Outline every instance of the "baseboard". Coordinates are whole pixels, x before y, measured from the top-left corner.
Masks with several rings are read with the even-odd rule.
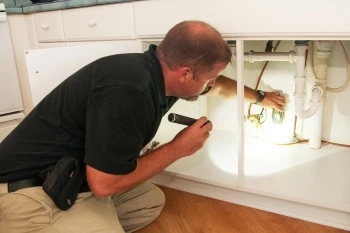
[[[164,171],[150,180],[152,183],[180,190],[208,197],[229,202],[262,210],[312,222],[345,230],[350,230],[350,213],[306,204],[299,203],[281,199],[256,194],[231,188],[227,188],[205,183],[192,180],[182,176],[180,177],[173,173]]]

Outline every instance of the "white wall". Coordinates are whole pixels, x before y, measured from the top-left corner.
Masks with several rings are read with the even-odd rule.
[[[263,125],[264,133],[270,140],[281,143],[287,142],[292,136],[294,125],[294,98],[293,100],[294,85],[295,65],[287,62],[270,62],[265,71],[258,89],[267,91],[278,90],[283,92],[287,101],[287,105],[285,109],[285,116],[283,124],[279,125],[273,125],[271,118],[272,111],[268,109],[268,117],[266,121]],[[348,103],[350,99],[350,86],[340,93],[327,93],[327,101],[325,107],[322,138],[324,140],[345,144],[350,144],[350,110]],[[237,130],[237,111],[236,100],[224,100],[213,97],[208,97],[208,117],[214,123],[214,128],[218,130],[236,132]],[[337,43],[334,43],[333,52],[330,60],[328,72],[328,86],[335,87],[342,85],[346,78],[347,73],[345,60],[340,47]],[[245,62],[245,85],[254,88],[261,70],[265,62],[257,62],[253,63]],[[304,138],[308,138],[310,134],[309,120],[302,121],[298,118],[297,133]],[[258,51],[264,51],[265,47],[266,41],[245,41],[245,51],[253,50]],[[294,45],[294,41],[281,41],[277,51],[288,51],[293,49]],[[309,89],[313,84],[313,75],[311,74],[309,55],[306,69],[307,83]],[[232,65],[227,67],[223,74],[231,78],[236,79],[235,74],[235,60]],[[350,41],[343,41],[344,46],[350,56]],[[246,123],[245,133],[253,133],[249,123]],[[252,109],[252,113],[260,113],[260,108],[253,105]],[[248,104],[245,104],[245,114],[247,114]],[[315,67],[317,63],[317,59],[315,59]]]

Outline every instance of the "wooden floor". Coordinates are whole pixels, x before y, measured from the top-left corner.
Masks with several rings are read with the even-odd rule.
[[[350,231],[341,230],[280,215],[213,199],[180,191],[164,187],[160,187],[163,191],[166,197],[166,204],[159,218],[153,223],[136,232],[138,233],[344,233]]]

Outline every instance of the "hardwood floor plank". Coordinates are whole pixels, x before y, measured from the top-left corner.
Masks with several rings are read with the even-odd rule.
[[[166,203],[162,213],[156,221],[142,229],[136,233],[248,233],[296,233],[350,233],[347,231],[321,225],[268,212],[213,199],[160,186],[166,197]]]

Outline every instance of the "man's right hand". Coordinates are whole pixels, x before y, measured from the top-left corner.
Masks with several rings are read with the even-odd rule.
[[[210,136],[209,131],[211,131],[213,127],[211,122],[205,117],[202,117],[192,125],[184,129],[177,134],[173,140],[169,143],[173,149],[175,153],[179,156],[179,158],[191,155],[195,153],[198,150],[202,148],[206,139]]]

